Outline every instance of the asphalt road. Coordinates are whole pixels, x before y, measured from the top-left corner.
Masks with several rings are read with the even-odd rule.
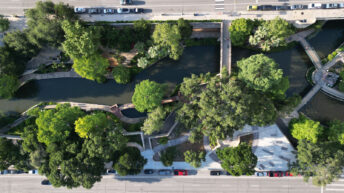
[[[193,192],[202,193],[282,193],[320,193],[321,189],[310,184],[304,183],[302,179],[297,177],[281,178],[255,177],[224,177],[212,176],[196,177],[188,176],[184,177],[156,178],[139,177],[129,180],[124,178],[116,179],[112,176],[105,176],[100,183],[96,183],[91,190],[86,190],[82,188],[79,188],[71,190],[64,188],[56,188],[46,185],[41,185],[42,176],[28,175],[9,175],[5,176],[0,176],[0,193],[66,193],[70,192],[75,193],[145,193],[189,193]],[[324,193],[344,192],[344,182],[342,181],[324,188]]]
[[[127,7],[140,7],[148,9],[148,12],[157,13],[202,13],[225,12],[229,12],[242,11],[246,10],[247,5],[256,4],[300,4],[298,3],[307,4],[317,2],[325,3],[328,2],[340,2],[340,0],[133,0],[134,3],[135,4]],[[0,13],[8,15],[15,14],[22,15],[24,9],[33,8],[37,0],[0,0]],[[120,7],[119,0],[63,0],[63,2],[68,3],[73,6],[86,7]],[[61,0],[53,0],[53,2],[61,2]]]

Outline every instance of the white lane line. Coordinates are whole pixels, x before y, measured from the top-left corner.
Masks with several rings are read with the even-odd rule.
[[[336,189],[330,188],[326,188],[326,191],[339,191],[344,192],[344,189]]]
[[[329,184],[326,186],[344,186],[344,184]]]
[[[215,2],[224,2],[224,0],[215,0]]]
[[[222,7],[215,7],[216,10],[224,10],[224,8]]]

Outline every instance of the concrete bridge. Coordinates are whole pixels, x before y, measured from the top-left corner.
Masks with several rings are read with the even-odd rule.
[[[220,73],[224,67],[226,67],[229,75],[231,72],[231,49],[232,51],[230,36],[229,32],[229,28],[230,24],[231,24],[229,20],[224,20],[221,24],[221,33],[220,37],[221,39],[220,58]]]

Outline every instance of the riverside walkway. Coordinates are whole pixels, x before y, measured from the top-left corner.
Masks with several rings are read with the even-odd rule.
[[[57,72],[42,74],[37,74],[33,73],[31,74],[27,74],[23,76],[19,79],[19,87],[23,86],[23,85],[32,80],[39,80],[48,79],[65,78],[83,78],[74,71],[72,69],[71,71],[65,72]]]
[[[220,36],[221,40],[220,61],[220,70],[221,72],[224,67],[226,67],[229,75],[231,72],[231,54],[232,50],[230,36],[229,31],[230,21],[228,20],[224,20],[221,25],[221,34]]]

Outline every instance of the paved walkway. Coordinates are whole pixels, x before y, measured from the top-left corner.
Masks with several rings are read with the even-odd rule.
[[[320,58],[313,47],[304,39],[306,38],[300,37],[299,37],[298,41],[299,41],[305,50],[305,51],[309,57],[313,64],[316,68],[316,69],[320,69],[322,68],[322,64]]]
[[[19,79],[20,85],[20,87],[27,83],[28,82],[32,80],[39,80],[48,79],[65,78],[83,78],[74,71],[72,69],[71,71],[65,72],[57,72],[42,74],[34,74],[36,73],[31,74],[27,74],[23,76]]]
[[[183,136],[173,140],[169,140],[167,144],[165,144],[159,145],[153,148],[153,152],[156,153],[166,149],[169,147],[175,146],[183,143],[187,141],[188,141],[189,135],[190,134]]]
[[[221,59],[220,64],[220,71],[222,71],[222,68],[226,67],[228,71],[229,75],[231,72],[231,43],[229,31],[230,21],[228,20],[224,20],[222,25],[221,34],[221,51],[220,55]]]

